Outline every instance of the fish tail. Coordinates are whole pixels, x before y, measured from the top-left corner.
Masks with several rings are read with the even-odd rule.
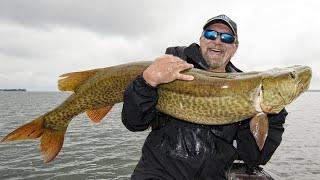
[[[40,142],[41,142],[40,146],[41,154],[42,152],[44,162],[47,163],[51,161],[57,156],[61,149],[63,145],[64,139],[64,135],[66,131],[67,128],[65,128],[61,130],[45,129],[42,135]]]
[[[57,130],[46,128],[44,125],[44,120],[43,116],[40,117],[18,128],[9,134],[0,141],[3,142],[20,140],[24,140],[41,138],[40,141],[41,142],[40,147],[41,152],[43,156],[44,162],[47,163],[53,160],[57,155],[60,151],[62,147],[64,139],[64,135],[66,131],[67,128],[66,128],[62,130]]]
[[[42,117],[40,117],[18,128],[10,133],[5,137],[1,140],[1,142],[12,141],[20,140],[35,139],[41,137],[44,131],[43,121],[44,123],[44,121]]]

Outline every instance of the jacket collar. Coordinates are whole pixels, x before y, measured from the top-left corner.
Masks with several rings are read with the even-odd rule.
[[[208,70],[208,65],[202,56],[200,52],[200,46],[198,44],[194,43],[192,43],[192,44],[185,48],[184,53],[187,57],[187,58],[191,60],[196,64],[203,68],[204,70]],[[229,61],[229,62],[226,67],[226,72],[243,72],[237,68]]]
[[[190,59],[196,64],[197,64],[201,67],[206,70],[208,70],[208,65],[202,56],[200,52],[200,46],[198,44],[194,43],[192,43],[192,44],[185,48],[184,52],[186,56]]]

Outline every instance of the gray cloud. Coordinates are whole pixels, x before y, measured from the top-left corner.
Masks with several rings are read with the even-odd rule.
[[[81,0],[70,0],[66,1],[60,0],[39,0],[31,1],[9,0],[1,1],[0,12],[0,19],[8,20],[23,24],[27,26],[41,26],[43,27],[47,24],[56,24],[70,26],[76,26],[104,33],[127,35],[128,36],[137,36],[145,34],[162,25],[165,26],[171,23],[177,16],[175,12],[181,2],[165,0],[161,1],[139,0],[135,1],[115,0],[106,0],[108,1],[94,0],[87,1]]]
[[[237,22],[240,38],[240,46],[236,55],[232,61],[240,68],[245,71],[256,70],[262,70],[296,64],[302,64],[311,66],[315,74],[311,85],[312,89],[320,89],[319,48],[319,40],[320,22],[315,19],[320,16],[318,9],[319,2],[311,0],[301,1],[296,0],[270,1],[257,2],[253,0],[243,2],[230,0],[215,2],[210,0],[196,1],[172,1],[168,0],[158,1],[143,0],[133,1],[109,0],[105,1],[95,0],[70,0],[66,1],[58,0],[53,1],[49,0],[21,1],[15,0],[2,0],[0,6],[0,87],[27,88],[33,90],[46,89],[55,90],[56,80],[59,75],[66,72],[82,70],[119,64],[139,60],[151,60],[164,53],[165,48],[169,46],[187,45],[198,41],[204,21],[215,15],[223,13],[228,15]]]

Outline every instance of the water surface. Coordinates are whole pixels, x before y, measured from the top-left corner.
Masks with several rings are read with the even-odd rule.
[[[40,142],[36,141],[0,143],[0,179],[75,179],[79,180],[84,179],[129,179],[132,172],[141,155],[141,148],[145,138],[149,131],[132,133],[126,129],[121,122],[120,115],[122,104],[117,104],[100,124],[95,124],[89,121],[87,117],[83,114],[75,118],[70,124],[66,134],[63,148],[55,160],[48,164],[44,164],[41,158],[38,146]],[[320,92],[307,92],[300,97],[293,103],[287,107],[288,115],[285,126],[285,131],[282,143],[270,161],[264,168],[282,179],[320,179],[320,158],[319,154],[320,150],[320,109],[318,104],[320,101]],[[70,95],[69,93],[49,92],[0,92],[0,138],[4,137],[5,135],[21,125],[35,118],[41,114],[51,109],[60,103]]]

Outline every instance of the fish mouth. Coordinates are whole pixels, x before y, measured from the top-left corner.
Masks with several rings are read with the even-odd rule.
[[[305,82],[301,80],[297,83],[296,87],[296,91],[295,91],[292,96],[287,103],[290,103],[295,100],[298,96],[304,92],[309,88],[309,83],[311,82]]]
[[[294,78],[297,80],[296,83],[295,91],[293,93],[291,97],[288,101],[287,103],[289,103],[296,99],[300,94],[308,90],[309,88],[310,83],[312,75],[312,73],[311,68],[307,67],[304,67],[297,71],[293,71],[292,74],[294,74]]]

